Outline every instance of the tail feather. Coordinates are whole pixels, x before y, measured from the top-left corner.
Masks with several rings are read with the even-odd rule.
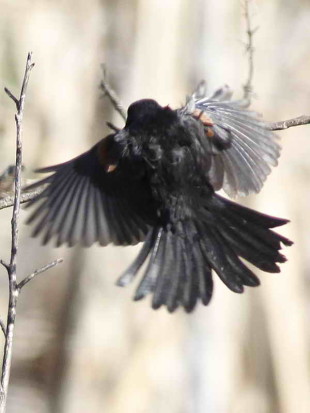
[[[135,260],[133,262],[119,278],[116,283],[117,285],[122,287],[127,285],[131,282],[138,272],[144,263],[153,248],[157,233],[154,231],[150,231],[145,239],[143,246]]]
[[[243,285],[233,265],[231,265],[231,261],[229,260],[222,242],[222,238],[219,233],[217,229],[210,226],[202,226],[198,224],[199,233],[200,237],[203,236],[200,242],[201,247],[205,256],[206,261],[209,263],[212,268],[218,275],[228,288],[237,293],[243,293]]]
[[[254,287],[260,285],[260,282],[257,276],[240,260],[235,252],[223,237],[222,242],[223,250],[232,269],[242,286],[247,286]]]
[[[154,244],[151,252],[148,264],[145,270],[141,281],[135,293],[134,300],[139,300],[143,298],[150,292],[154,292],[156,285],[159,289],[162,283],[160,279],[163,279],[164,271],[171,265],[167,259],[167,236],[163,233],[163,229],[159,229],[158,231],[153,231]]]
[[[224,227],[223,232],[223,236],[237,255],[242,257],[255,266],[260,269],[267,272],[276,273],[280,271],[280,269],[276,262],[280,262],[282,263],[286,261],[286,258],[281,254],[280,254],[276,248],[270,248],[266,253],[255,244],[251,244],[249,240],[243,238],[242,233],[234,230],[228,227]]]
[[[162,235],[162,240],[159,245],[158,251],[159,253],[157,257],[153,259],[152,267],[155,267],[158,275],[157,279],[154,277],[154,282],[151,287],[153,291],[152,307],[155,309],[159,308],[166,299],[172,277],[173,270],[173,250],[174,242],[172,239],[172,235],[169,231]]]
[[[231,225],[231,221],[228,220],[220,216],[220,221],[224,227],[224,231],[231,234],[235,238],[237,242],[243,242],[252,248],[257,250],[260,254],[278,262],[285,262],[284,257],[278,252],[281,247],[281,242],[278,235],[270,230],[256,228],[255,224],[250,224],[248,223],[246,227],[242,226]]]
[[[197,249],[193,249],[193,257],[195,264],[195,268],[198,280],[199,291],[199,295],[201,300],[204,305],[208,305],[211,299],[213,291],[213,282],[210,265],[203,260],[202,253]]]
[[[217,208],[232,217],[234,216],[256,224],[260,227],[267,228],[273,228],[284,225],[290,221],[288,220],[275,217],[260,213],[252,209],[238,204],[234,202],[220,196],[216,194],[212,199],[212,203],[216,209]]]
[[[193,245],[189,245],[188,238],[184,238],[181,243],[182,251],[182,261],[185,273],[183,291],[181,289],[181,295],[179,304],[183,305],[186,311],[189,312],[195,307],[197,300],[200,296],[200,292],[199,281],[197,270],[198,265],[202,265],[201,264],[202,257],[198,248]],[[194,251],[196,251],[197,255],[195,259],[194,255]],[[191,254],[188,254],[187,251],[191,251]]]
[[[178,298],[182,293],[182,284],[184,280],[184,275],[186,272],[186,267],[185,258],[183,252],[183,248],[181,242],[176,242],[173,239],[172,249],[173,247],[173,252],[175,267],[173,270],[173,277],[171,277],[171,284],[170,289],[168,293],[167,300],[167,307],[170,312],[173,312],[178,306]]]
[[[262,214],[239,205],[216,195],[216,207],[220,201],[222,206],[219,210],[218,206],[212,210],[213,215],[219,222],[223,236],[237,255],[245,259],[263,271],[272,272],[279,272],[281,268],[275,263],[284,263],[287,258],[278,251],[281,249],[281,243],[288,246],[294,244],[289,240],[266,227],[266,223],[270,221],[270,227],[274,228],[276,221],[280,226],[289,221]]]
[[[240,258],[244,259],[261,269],[268,272],[280,272],[277,263],[283,263],[287,259],[279,252],[281,244],[292,245],[291,241],[269,229],[284,224],[288,221],[259,213],[215,195],[212,202],[206,207],[203,217],[199,219],[188,219],[178,223],[176,227],[156,228],[151,230],[147,237],[143,247],[136,259],[118,281],[118,285],[125,286],[133,279],[148,258],[148,262],[141,281],[135,293],[134,300],[139,300],[152,293],[152,306],[155,310],[163,305],[167,306],[168,311],[172,312],[181,305],[188,312],[192,311],[199,299],[205,306],[210,302],[213,291],[213,283],[211,270],[215,271],[228,288],[237,293],[242,293],[245,286],[256,287],[261,283],[256,275],[248,268]]]
[[[228,213],[215,214],[219,217],[218,218],[225,222],[226,225],[238,234],[247,242],[254,246],[265,251],[270,250],[270,248],[277,249],[281,248],[281,243],[288,246],[292,245],[292,242],[279,234],[275,233],[267,227],[260,226],[259,222],[255,222],[248,220],[242,216]],[[266,238],[266,231],[268,232],[268,236]]]

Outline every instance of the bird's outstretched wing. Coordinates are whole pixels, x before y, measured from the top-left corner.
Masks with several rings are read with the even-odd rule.
[[[35,204],[36,207],[26,223],[36,222],[34,227],[33,236],[43,234],[43,243],[46,244],[51,238],[55,238],[57,247],[65,243],[71,246],[78,243],[88,247],[95,242],[105,245],[112,242],[116,245],[133,245],[143,240],[149,228],[147,221],[151,220],[152,212],[151,201],[140,170],[138,174],[123,163],[113,134],[98,143],[89,151],[67,162],[38,170],[37,172],[52,173],[50,176],[29,186],[27,189],[34,189],[46,183],[46,187],[38,197],[28,203],[27,207]]]
[[[227,85],[210,96],[202,96],[201,91],[193,94],[185,107],[180,110],[184,113],[190,114],[203,123],[205,130],[205,139],[201,143],[208,155],[211,155],[211,164],[208,174],[209,180],[215,190],[223,189],[229,196],[246,195],[259,192],[272,167],[277,165],[277,161],[280,154],[280,147],[277,136],[268,129],[267,125],[256,112],[248,110],[248,100],[231,100],[232,93]]]

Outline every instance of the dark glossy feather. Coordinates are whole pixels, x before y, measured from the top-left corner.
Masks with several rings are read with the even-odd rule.
[[[151,293],[151,307],[157,309],[165,305],[170,313],[181,307],[190,313],[198,302],[209,304],[213,291],[212,270],[233,292],[242,293],[245,286],[256,287],[260,281],[243,260],[267,272],[279,272],[279,265],[287,260],[280,252],[282,245],[292,245],[291,241],[271,230],[289,221],[258,213],[215,194],[215,190],[222,188],[231,195],[259,192],[272,166],[276,165],[281,150],[276,139],[256,113],[247,110],[247,101],[231,101],[231,91],[226,86],[207,98],[201,86],[185,107],[175,110],[161,106],[153,100],[146,99],[133,103],[129,108],[125,127],[108,136],[85,153],[67,162],[38,170],[51,175],[28,187],[32,189],[42,185],[46,186],[41,194],[28,205],[34,209],[28,220],[34,227],[33,236],[41,235],[43,244],[55,239],[56,246],[80,244],[87,247],[96,242],[103,246],[112,243],[116,245],[131,245],[145,241],[138,256],[116,283],[124,287],[141,273],[133,300],[140,300]]]
[[[66,243],[70,246],[80,243],[85,246],[89,246],[96,242],[105,245],[111,242],[117,245],[133,245],[143,240],[149,228],[148,218],[152,222],[154,212],[152,207],[149,203],[149,192],[143,181],[130,176],[130,168],[119,171],[106,172],[98,159],[97,152],[98,144],[91,150],[68,162],[39,170],[41,172],[54,172],[51,176],[28,187],[32,189],[47,183],[47,188],[28,206],[41,202],[32,213],[28,219],[28,224],[36,221],[34,235],[43,234],[43,244],[49,242],[52,238],[56,238],[56,247]]]

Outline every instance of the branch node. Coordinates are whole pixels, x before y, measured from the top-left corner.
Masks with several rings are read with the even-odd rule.
[[[19,293],[25,285],[29,283],[32,279],[38,275],[43,273],[53,267],[63,262],[63,259],[61,258],[59,259],[57,259],[50,263],[36,270],[31,274],[25,277],[21,282],[17,284],[17,289]]]
[[[16,106],[17,110],[19,110],[19,106],[20,104],[19,99],[16,98],[10,90],[6,87],[4,87],[4,90],[7,95],[13,100]]]
[[[1,261],[1,263],[7,269],[9,282],[9,299],[7,315],[7,334],[5,334],[5,339],[3,355],[2,368],[0,387],[0,412],[4,413],[6,409],[7,394],[8,390],[10,376],[12,357],[12,352],[17,302],[19,291],[17,287],[17,280],[16,268],[18,241],[18,221],[20,208],[21,186],[22,154],[22,123],[25,100],[29,77],[33,64],[31,63],[32,53],[28,53],[25,71],[20,93],[20,98],[18,99],[12,94],[8,88],[5,88],[5,92],[15,103],[17,110],[15,117],[16,125],[16,162],[14,182],[15,186],[13,210],[11,224],[11,256],[9,265]],[[0,325],[4,332],[4,325],[2,322]]]
[[[5,261],[1,259],[0,261],[0,265],[1,263],[9,273],[10,270],[10,265],[5,262]]]

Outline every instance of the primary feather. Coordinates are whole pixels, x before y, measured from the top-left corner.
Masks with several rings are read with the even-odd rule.
[[[36,207],[27,221],[34,224],[34,236],[42,235],[44,244],[54,239],[57,246],[64,244],[71,246],[78,242],[87,247],[96,242],[100,244],[131,245],[143,241],[144,245],[135,260],[118,281],[118,285],[127,285],[147,263],[133,299],[138,300],[152,293],[152,306],[155,310],[164,304],[171,312],[181,305],[187,312],[192,311],[199,299],[205,306],[209,303],[213,292],[212,269],[233,292],[242,293],[245,286],[258,286],[259,280],[242,259],[267,272],[279,272],[279,264],[286,260],[280,252],[282,244],[291,246],[291,241],[271,230],[287,221],[262,214],[220,197],[215,191],[222,188],[232,196],[259,191],[272,167],[277,164],[280,148],[276,138],[257,114],[248,110],[244,101],[231,101],[231,91],[224,87],[208,98],[196,93],[185,106],[176,110],[161,106],[153,100],[146,99],[135,102],[129,108],[125,127],[108,136],[88,151],[68,162],[39,170],[52,175],[30,186],[34,188],[44,184],[47,188],[28,205]]]

